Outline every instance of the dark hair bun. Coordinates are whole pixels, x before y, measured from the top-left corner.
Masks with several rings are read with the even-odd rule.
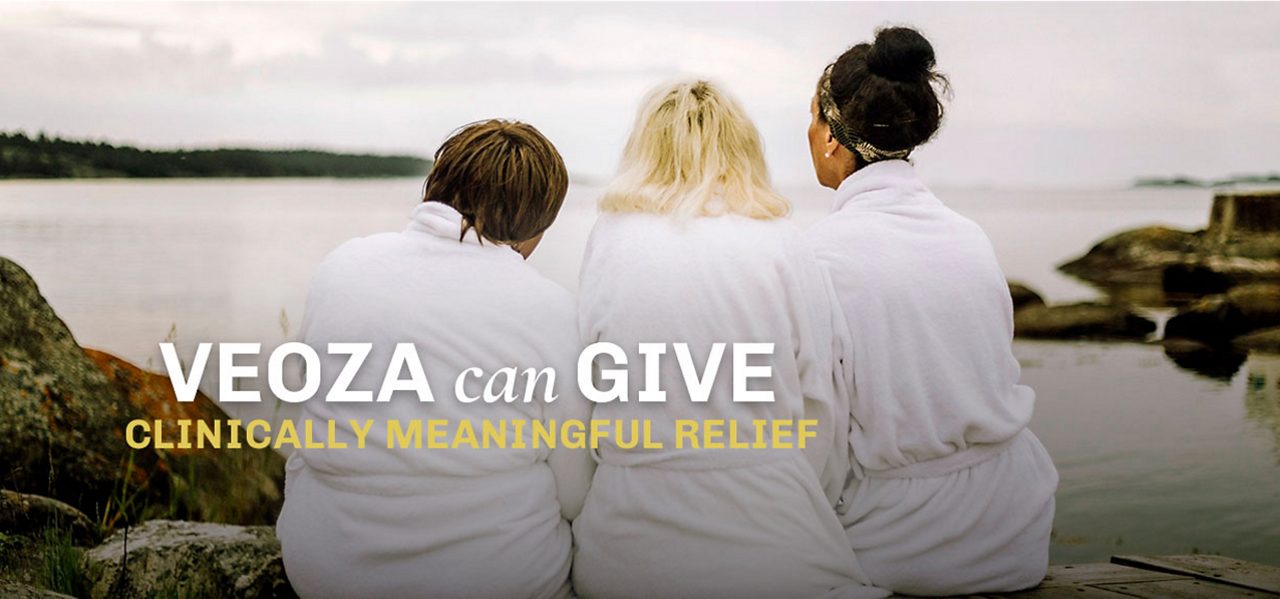
[[[879,30],[866,58],[868,69],[873,73],[889,80],[907,82],[928,79],[935,64],[935,56],[933,47],[920,33],[913,29],[902,27],[892,27]]]
[[[949,85],[945,76],[935,70],[935,56],[933,47],[918,31],[904,26],[878,29],[874,43],[858,44],[846,50],[829,68],[830,99],[839,111],[844,128],[853,135],[884,151],[908,150],[927,142],[939,129],[944,111],[941,96],[949,93]]]

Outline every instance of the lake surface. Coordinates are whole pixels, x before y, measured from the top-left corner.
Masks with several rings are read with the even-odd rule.
[[[334,246],[352,237],[403,228],[420,192],[420,180],[213,180],[0,182],[0,253],[24,265],[83,345],[102,348],[158,371],[161,363],[156,343],[171,338],[187,351],[200,341],[258,341],[271,346],[296,334],[312,269]],[[1176,366],[1157,345],[1018,341],[1014,348],[1024,367],[1024,382],[1037,389],[1039,399],[1032,427],[1047,446],[1062,474],[1052,557],[1055,563],[1104,561],[1113,553],[1217,553],[1280,565],[1280,357],[1251,355],[1235,373],[1211,379]],[[993,240],[1008,278],[1029,284],[1055,303],[1096,298],[1096,290],[1056,272],[1054,266],[1078,255],[1109,234],[1131,227],[1156,223],[1193,230],[1206,223],[1212,194],[1200,189],[1145,189],[1137,190],[938,190],[943,200],[984,227]],[[575,288],[579,261],[595,212],[596,188],[573,186],[561,216],[531,260],[535,267],[567,287]],[[796,203],[795,220],[804,225],[827,213],[830,192],[812,188],[782,190]]]

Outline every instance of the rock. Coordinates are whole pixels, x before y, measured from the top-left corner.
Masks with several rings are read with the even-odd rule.
[[[1224,293],[1234,284],[1231,278],[1206,266],[1199,264],[1183,264],[1179,263],[1166,267],[1162,272],[1161,282],[1163,291],[1167,293],[1179,293],[1203,295]]]
[[[131,457],[120,433],[130,419],[144,416],[141,411],[119,397],[104,375],[76,343],[69,330],[41,296],[33,279],[13,262],[0,257],[0,348],[0,462],[8,467],[3,484],[18,491],[45,495],[65,501],[84,513],[101,515]],[[133,457],[134,470],[128,474],[144,476],[159,461],[153,452],[140,452]],[[159,483],[140,493],[142,502],[159,499],[165,489]]]
[[[1225,295],[1217,295],[1203,298],[1183,308],[1166,323],[1164,339],[1181,339],[1198,340],[1217,345],[1223,345],[1231,339],[1248,331],[1244,319],[1237,309],[1228,302]]]
[[[175,509],[166,516],[197,520],[244,524],[274,523],[283,501],[284,458],[273,450],[242,447],[217,449],[177,448],[165,450],[160,455],[160,467],[170,474],[173,501],[169,504]],[[166,430],[177,430],[177,420],[203,420],[210,422],[228,419],[227,415],[205,394],[199,392],[193,402],[178,402],[171,383],[166,375],[144,371],[124,360],[101,351],[86,348],[85,353],[107,376],[108,381],[132,404],[153,420],[161,420]]]
[[[1195,339],[1217,345],[1224,345],[1232,339],[1253,331],[1280,325],[1280,284],[1250,284],[1231,289],[1227,294],[1216,295],[1203,298],[1185,307],[1169,320],[1166,326],[1165,338]]]
[[[1236,307],[1245,319],[1250,330],[1258,329],[1273,326],[1280,326],[1280,285],[1271,283],[1255,283],[1232,288],[1226,295],[1227,301]]]
[[[1079,303],[1069,305],[1047,306],[1043,305],[1029,306],[1015,313],[1015,336],[1030,338],[1067,339],[1122,339],[1143,340],[1156,330],[1156,325],[1151,321],[1123,307],[1092,303]]]
[[[82,349],[39,292],[33,279],[15,263],[0,257],[0,369],[0,463],[10,467],[3,484],[20,492],[40,494],[63,501],[110,528],[121,522],[166,516],[250,524],[273,522],[282,502],[283,458],[269,449],[132,450],[124,440],[124,428],[130,420],[226,419],[217,405],[202,395],[190,404],[178,404],[166,376],[145,372],[111,355]]]
[[[24,535],[38,534],[51,526],[67,529],[75,542],[84,546],[98,542],[98,527],[80,511],[71,506],[59,501],[41,496],[17,493],[9,490],[0,490],[0,533]]]
[[[59,593],[18,583],[0,583],[0,596],[9,599],[74,599],[73,597]]]
[[[1215,194],[1207,234],[1208,240],[1220,243],[1244,234],[1257,233],[1280,233],[1280,191],[1221,191]]]
[[[130,597],[168,596],[248,599],[276,597],[296,597],[285,576],[280,546],[270,526],[245,526],[165,520],[152,520],[127,530],[128,555],[125,560],[126,530],[119,531],[100,546],[85,553],[81,564],[89,597],[96,599],[119,596]],[[125,576],[120,576],[123,562]]]
[[[1027,286],[1016,282],[1009,282],[1008,284],[1013,304],[1013,309],[1015,312],[1025,307],[1035,305],[1044,305],[1045,303],[1041,295]]]
[[[1146,227],[1120,233],[1098,243],[1083,256],[1060,266],[1060,270],[1086,280],[1103,283],[1141,283],[1160,284],[1165,267],[1185,263],[1189,255],[1193,255],[1199,248],[1201,235],[1163,227]]]
[[[1202,294],[1219,293],[1232,284],[1269,279],[1280,279],[1280,190],[1250,192],[1223,191],[1216,194],[1208,229],[1193,233],[1161,227],[1146,227],[1117,234],[1097,244],[1085,255],[1060,266],[1060,270],[1091,282],[1106,285],[1134,283],[1162,285],[1170,291]]]
[[[1246,334],[1232,340],[1232,346],[1238,350],[1247,351],[1253,350],[1268,353],[1280,353],[1280,327],[1272,327]]]

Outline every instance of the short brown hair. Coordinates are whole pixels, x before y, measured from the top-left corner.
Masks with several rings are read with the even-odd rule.
[[[555,220],[567,192],[568,176],[561,156],[552,144],[534,127],[523,122],[494,119],[469,124],[454,132],[435,153],[435,161],[424,185],[423,202],[443,202],[464,216],[462,237],[472,228],[481,238],[497,243],[510,244],[528,240],[544,232]]]

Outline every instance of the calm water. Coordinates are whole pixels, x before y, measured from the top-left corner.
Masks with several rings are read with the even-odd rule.
[[[418,180],[340,181],[321,180],[211,181],[147,182],[0,182],[0,253],[27,267],[82,344],[103,348],[158,370],[156,343],[170,337],[186,348],[200,341],[258,341],[276,344],[296,332],[312,268],[337,244],[354,236],[402,228],[421,186]],[[1252,356],[1230,379],[1210,379],[1176,367],[1157,345],[1018,342],[1015,349],[1024,366],[1024,380],[1040,393],[1033,426],[1055,458],[1062,475],[1053,552],[1054,562],[1101,561],[1116,553],[1216,553],[1280,564],[1280,357]],[[993,239],[1008,277],[1030,284],[1055,302],[1095,298],[1094,290],[1055,272],[1054,267],[1116,230],[1150,223],[1195,229],[1205,223],[1211,199],[1208,191],[1172,189],[1098,191],[940,190],[942,199],[983,226]],[[548,276],[573,289],[581,252],[594,215],[594,188],[573,187],[561,217],[531,261]],[[805,225],[826,212],[829,193],[816,187],[787,191],[797,204],[795,219]]]

